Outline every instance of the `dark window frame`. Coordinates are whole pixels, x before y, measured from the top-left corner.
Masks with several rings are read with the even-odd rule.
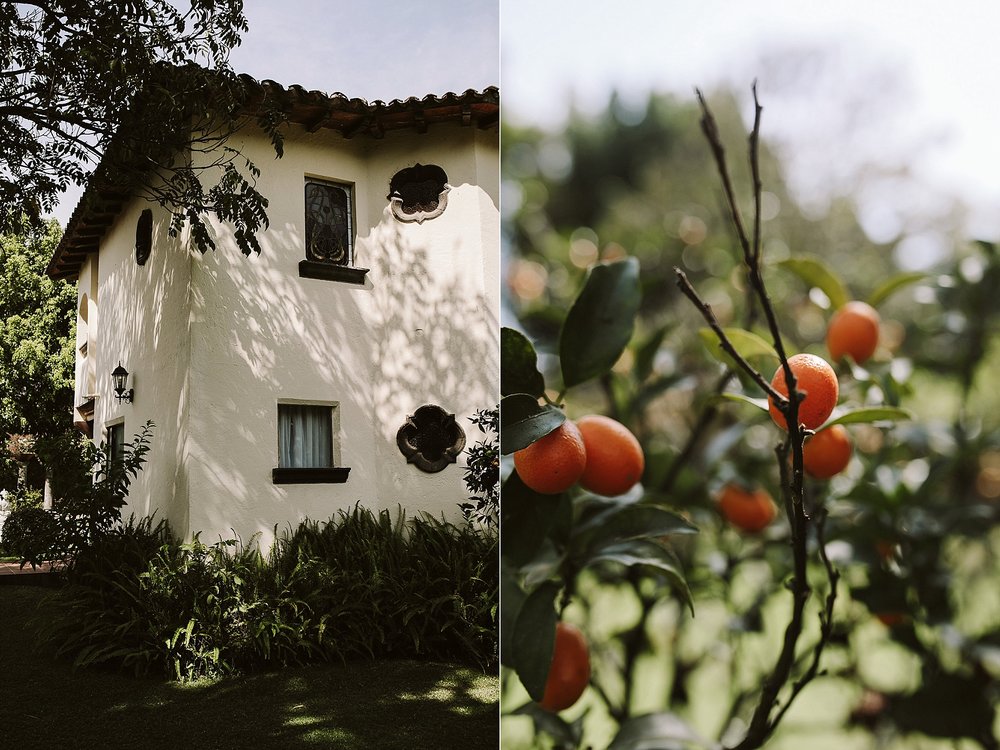
[[[299,262],[299,277],[363,285],[369,269],[355,266],[356,226],[356,192],[354,183],[306,177],[303,192],[303,212],[304,226],[303,237],[305,258]],[[335,199],[330,202],[335,204],[337,196],[343,196],[346,206],[343,217],[345,222],[343,259],[334,259],[331,252],[318,248],[318,241],[315,236],[318,226],[322,229],[322,223],[313,219],[310,214],[317,202],[322,202],[321,198],[311,195],[311,191],[316,189],[328,190]]]
[[[290,401],[279,401],[277,405],[278,431],[278,466],[272,469],[272,484],[311,484],[346,483],[351,468],[336,465],[339,452],[337,448],[337,421],[336,412],[340,404],[327,402],[317,403]],[[330,447],[329,466],[282,466],[282,434],[281,425],[283,408],[312,408],[329,413]]]

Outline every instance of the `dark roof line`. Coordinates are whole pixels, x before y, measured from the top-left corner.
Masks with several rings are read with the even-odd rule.
[[[271,80],[258,81],[245,74],[238,77],[246,85],[249,96],[245,109],[249,116],[255,115],[264,101],[277,102],[288,122],[303,126],[309,133],[328,128],[338,132],[345,138],[363,137],[382,138],[386,132],[410,129],[422,134],[432,124],[448,122],[485,129],[495,126],[499,120],[499,88],[490,86],[480,92],[469,88],[464,92],[393,100],[387,103],[377,100],[370,102],[338,93],[326,94],[297,85],[286,87]],[[49,276],[56,279],[75,279],[88,253],[98,251],[102,237],[114,221],[128,197],[127,189],[108,180],[100,163],[89,180],[84,192],[68,222],[65,232],[46,270]]]

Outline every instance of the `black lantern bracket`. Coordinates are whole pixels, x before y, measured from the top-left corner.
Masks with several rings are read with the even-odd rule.
[[[118,366],[112,371],[111,375],[113,383],[115,396],[119,403],[122,402],[132,403],[134,398],[134,388],[126,390],[127,381],[129,373],[122,365],[120,360]]]

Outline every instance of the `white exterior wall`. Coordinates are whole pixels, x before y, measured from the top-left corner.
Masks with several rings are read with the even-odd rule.
[[[154,425],[147,466],[133,483],[126,512],[168,519],[173,529],[183,534],[187,527],[187,484],[180,452],[187,424],[187,376],[189,361],[189,289],[191,258],[178,241],[167,236],[167,214],[143,200],[134,200],[123,210],[103,240],[100,253],[88,259],[81,271],[78,285],[81,297],[89,289],[88,310],[89,345],[87,361],[97,396],[94,415],[94,440],[103,443],[107,427],[124,421],[125,437],[128,442],[149,419]],[[152,207],[154,213],[153,250],[144,267],[136,264],[134,251],[136,222],[142,209]],[[133,403],[116,401],[110,374],[120,362],[130,373],[128,386],[136,391]],[[77,404],[89,393],[81,393],[78,379]]]
[[[411,515],[421,510],[456,521],[464,497],[463,460],[431,475],[408,464],[396,446],[396,432],[419,405],[432,402],[455,414],[471,445],[483,436],[467,419],[475,410],[496,405],[499,389],[498,328],[499,171],[496,134],[441,124],[425,134],[389,134],[383,140],[347,139],[326,131],[310,135],[297,130],[287,137],[284,158],[275,160],[267,140],[250,136],[235,144],[264,171],[258,187],[269,199],[270,229],[260,236],[263,253],[247,258],[238,252],[226,226],[215,226],[218,249],[203,256],[180,243],[167,241],[163,215],[155,213],[153,253],[144,268],[134,264],[134,231],[142,201],[125,210],[102,243],[98,281],[102,319],[96,366],[99,393],[94,434],[124,416],[128,438],[149,418],[157,422],[149,463],[130,493],[130,509],[139,514],[159,511],[183,537],[198,532],[207,543],[236,533],[246,541],[257,532],[267,544],[274,529],[307,518],[323,520],[356,503],[374,509],[402,505]],[[306,176],[354,184],[355,265],[371,269],[364,285],[298,277],[298,262],[304,258],[304,181]],[[270,471],[278,465],[277,405],[280,400],[339,404],[338,465],[351,467],[344,484],[273,484]],[[420,224],[397,222],[388,209],[387,193],[391,175],[418,162],[442,166],[452,186],[444,214]],[[134,376],[135,404],[118,404],[111,395],[110,373],[119,358]],[[81,291],[89,283],[91,260],[80,273]]]

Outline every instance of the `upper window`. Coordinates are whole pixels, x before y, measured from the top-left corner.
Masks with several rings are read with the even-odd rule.
[[[152,244],[153,214],[151,209],[144,209],[137,220],[135,248],[135,259],[137,264],[141,266],[145,264],[151,254]]]
[[[367,270],[354,267],[353,223],[354,197],[352,185],[307,179],[305,187],[305,258],[299,265],[300,276],[362,284]]]
[[[352,265],[352,191],[349,185],[320,182],[307,181],[305,188],[305,197],[306,255],[309,260],[346,265]]]
[[[278,404],[278,440],[279,456],[278,467],[273,470],[272,476],[274,483],[345,482],[349,468],[335,466],[336,451],[335,436],[335,421],[336,405]]]
[[[447,197],[450,187],[447,182],[447,176],[443,169],[436,165],[417,165],[401,170],[391,178],[389,195],[390,205],[393,214],[398,220],[406,222],[419,222],[439,216],[447,207]]]

